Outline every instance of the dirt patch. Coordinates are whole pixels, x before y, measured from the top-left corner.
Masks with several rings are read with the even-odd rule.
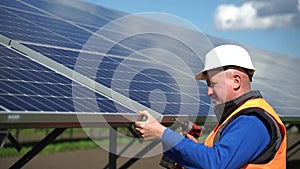
[[[108,163],[108,152],[100,148],[95,149],[83,150],[64,152],[52,154],[40,154],[33,158],[29,163],[24,166],[24,169],[70,169],[95,169],[104,168]],[[158,164],[161,158],[161,154],[153,157],[145,158],[139,160],[135,163],[130,168],[134,169],[147,168],[163,168]],[[0,158],[1,169],[9,168],[12,164],[21,157],[10,157],[6,158]],[[117,168],[121,167],[125,163],[130,159],[121,157],[117,161]]]

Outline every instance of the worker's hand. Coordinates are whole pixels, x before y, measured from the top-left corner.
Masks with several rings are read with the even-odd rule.
[[[146,111],[141,111],[140,114],[146,117],[146,121],[139,121],[135,122],[135,128],[138,133],[139,131],[140,136],[146,140],[161,139],[163,133],[166,128],[162,125],[155,119],[154,119],[152,115]]]
[[[195,142],[196,143],[198,143],[198,140],[196,138],[189,134],[184,135],[187,136],[185,137]]]

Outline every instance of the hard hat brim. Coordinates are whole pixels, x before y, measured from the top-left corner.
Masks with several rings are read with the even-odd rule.
[[[205,80],[206,78],[206,70],[204,70],[200,71],[197,75],[196,73],[195,80]]]

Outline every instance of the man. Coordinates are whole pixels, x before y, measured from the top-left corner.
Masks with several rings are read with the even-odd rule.
[[[147,121],[140,121],[135,123],[136,129],[144,139],[161,139],[163,144],[164,154],[177,162],[181,165],[187,168],[227,168],[231,169],[240,168],[286,168],[286,131],[284,126],[280,119],[272,108],[262,97],[258,91],[251,91],[251,87],[250,83],[255,70],[248,52],[242,47],[235,45],[221,45],[209,51],[205,57],[205,68],[195,76],[195,80],[206,80],[208,88],[207,95],[212,98],[215,108],[215,112],[218,119],[219,123],[207,138],[204,144],[193,142],[191,137],[185,138],[181,135],[163,126],[146,111],[139,112],[143,115],[147,117]]]

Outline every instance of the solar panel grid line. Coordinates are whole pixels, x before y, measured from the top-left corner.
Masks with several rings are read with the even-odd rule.
[[[92,52],[79,50],[75,50],[64,48],[57,48],[54,46],[41,45],[44,47],[49,47],[59,49],[65,50],[69,50],[78,52],[82,52],[87,53],[94,54],[105,55],[102,53]],[[152,63],[152,62],[148,60],[144,60],[135,58],[130,58],[128,59],[133,61],[135,60],[140,62],[151,63]],[[107,54],[107,56],[115,58],[118,58],[123,59],[127,57],[113,55]],[[20,41],[17,41],[22,43],[25,44],[30,44],[30,48],[35,49],[37,48],[32,48],[31,44],[32,45],[38,45],[40,44],[30,43]],[[42,50],[43,52],[46,50]],[[53,54],[51,53],[51,55],[55,55]],[[69,56],[65,56],[63,57],[67,57]],[[186,76],[181,76],[184,77]],[[105,62],[104,60],[103,62]],[[132,64],[134,64],[133,62]],[[40,46],[39,47],[40,49]]]
[[[11,9],[13,10],[22,12],[35,15],[45,17],[50,19],[54,19],[53,15],[48,15],[50,14],[46,12],[29,4],[19,0],[17,1],[23,4],[24,4],[23,7],[26,6],[30,8],[30,10],[35,10],[34,12],[32,11],[21,9],[14,7],[10,7],[2,5],[0,5],[0,7],[7,8],[7,9]],[[37,13],[38,12],[40,13]]]
[[[297,76],[299,71],[299,67],[297,66],[290,66],[295,63],[299,63],[299,58],[293,57],[287,55],[285,56],[281,55],[268,51],[260,50],[249,47],[249,52],[252,57],[254,65],[259,69],[261,68],[259,67],[264,67],[271,71],[265,71],[258,73],[257,73],[255,77],[259,77],[277,79],[284,76],[285,71],[282,71],[282,69],[286,69],[290,70],[289,73]],[[269,65],[274,64],[274,66],[267,66],[266,63]],[[270,73],[266,76],[265,73]]]
[[[171,70],[173,70],[177,72],[181,73],[185,76],[188,77],[192,77],[193,79],[193,75],[190,74],[186,72],[179,70],[168,64],[160,61],[161,60],[153,59],[152,58],[152,57],[145,54],[139,51],[137,51],[126,46],[121,44],[117,44],[119,45],[127,50],[131,51],[133,53],[137,53],[135,54],[140,55],[148,59],[149,61],[149,63],[154,63],[168,67]],[[114,43],[118,43],[119,42],[110,41]],[[121,64],[123,64],[122,62]]]
[[[39,27],[33,25],[28,22],[23,22],[26,20],[24,20],[21,22],[18,21],[22,20],[21,18],[11,12],[4,9],[5,8],[0,8],[2,12],[5,12],[3,16],[0,17],[1,21],[5,27],[2,27],[0,30],[5,33],[10,35],[9,37],[13,39],[24,39],[27,37],[33,39],[38,39],[43,36],[45,30],[41,29],[38,29],[38,31],[34,31]],[[29,36],[31,31],[33,31],[35,32],[37,37],[32,37]],[[29,28],[27,27],[30,27],[30,30]],[[22,31],[22,35],[21,33]]]
[[[111,21],[111,20],[116,18],[114,17],[110,18],[106,17],[107,15],[99,15],[91,11],[88,11],[84,10],[83,6],[86,6],[87,3],[86,3],[79,1],[74,1],[70,2],[60,1],[58,5],[55,5],[55,0],[54,3],[52,3],[50,4],[58,8],[64,7],[64,10],[72,10],[76,12],[71,14],[75,15],[79,15],[77,13],[81,12],[81,14],[85,14],[85,15],[89,14],[89,21],[92,22],[98,27],[102,25],[104,23],[102,23],[99,25],[93,22],[95,20],[99,22],[99,19],[107,21]],[[40,8],[39,9],[39,5],[34,2],[36,1],[29,2],[31,1],[24,2],[26,1],[17,0],[19,1],[26,6],[30,7],[33,9],[37,10],[37,11],[45,13],[49,15],[54,15],[54,14],[50,12]],[[73,17],[72,19],[70,18],[62,18],[68,20],[69,20],[74,23],[77,23],[78,21],[77,19]],[[46,4],[43,5],[47,5],[48,2],[46,1],[42,2]],[[80,6],[78,6],[74,4],[78,4]],[[107,10],[108,9],[102,8],[103,9]],[[81,19],[80,22],[83,22]],[[109,12],[112,13],[112,11]],[[121,16],[123,15],[118,15]]]
[[[132,50],[135,51],[139,51],[139,49],[141,46],[145,48],[157,48],[158,50],[159,46],[158,46],[154,46],[145,41],[147,39],[147,40],[152,38],[152,39],[154,38],[150,36],[148,39],[144,33],[143,36],[140,38],[136,40],[131,41],[127,39],[126,38],[126,42],[122,42],[122,44],[120,43],[115,46],[120,46],[119,49],[113,48],[114,53],[110,53],[110,54],[115,55],[127,55],[132,54]],[[184,51],[180,51],[181,52],[176,55],[188,56],[190,53],[190,51],[188,51],[182,50]],[[127,49],[132,49],[125,52],[123,47],[126,45],[122,45],[123,43],[127,45],[126,48]],[[169,48],[170,52],[171,50],[171,46],[167,46],[165,45],[162,47],[161,45],[160,47],[165,48],[165,49]],[[176,46],[175,43],[173,47],[172,45],[173,49],[178,51],[178,50],[179,49],[173,48]],[[155,43],[160,43],[164,44],[164,42],[157,42]],[[113,31],[111,31],[115,34],[117,32]],[[101,32],[103,32],[103,29],[101,29]],[[107,37],[110,37],[110,35],[107,35]],[[106,46],[104,45],[100,45],[104,47]],[[190,58],[184,58],[187,60]],[[191,61],[190,61],[190,63],[195,63]],[[143,55],[146,56],[146,54]],[[144,43],[146,44],[143,44]]]
[[[175,67],[173,67],[173,66],[160,61],[161,60],[152,59],[151,56],[148,56],[143,53],[142,53],[139,51],[132,50],[133,49],[126,47],[128,46],[119,45],[123,47],[124,47],[132,52],[134,52],[139,55],[141,55],[148,59],[153,63],[155,63],[159,65],[165,66],[171,70],[175,70],[173,71],[178,72],[184,75],[184,76],[193,78],[193,75],[190,74],[186,72],[179,70]],[[123,64],[122,62],[121,64]]]
[[[130,80],[130,82],[138,82],[140,84],[144,84],[142,83],[148,84],[152,84],[152,85],[156,83],[157,84],[161,84],[161,85],[169,87],[169,88],[175,90],[173,91],[177,91],[177,89],[171,85],[169,84],[163,83],[163,82],[156,79],[151,76],[149,76],[149,75],[142,73],[139,74],[144,75],[148,77],[152,80],[156,81],[155,82],[151,82],[145,81],[147,82],[142,82],[138,81]],[[183,93],[185,92],[181,93],[183,95],[190,98],[192,102],[193,101],[199,101],[200,103],[204,105],[211,106],[211,104],[199,99],[198,97],[195,97],[189,93]],[[121,93],[121,91],[123,92],[127,90],[120,90]],[[123,81],[120,83],[124,83],[124,81]],[[128,72],[125,73],[128,75]],[[182,84],[181,87],[184,87]],[[118,81],[116,80],[115,80],[113,81]],[[135,91],[133,90],[132,90],[130,91]],[[140,89],[139,91],[141,92]],[[120,71],[119,73],[121,73]],[[114,90],[116,90],[115,88]],[[149,88],[148,90],[150,90]],[[168,93],[170,93],[169,91]],[[96,80],[97,82],[97,79]],[[100,80],[101,82],[101,79]]]
[[[42,85],[44,87],[42,88],[39,86],[38,83],[34,82],[31,84],[30,82],[24,81],[16,83],[8,83],[6,80],[6,83],[1,83],[3,86],[4,88],[7,83],[6,90],[7,91],[9,92],[9,88],[13,89],[10,91],[14,91],[14,95],[18,95],[31,96],[46,97],[65,98],[73,98],[70,96],[66,96],[60,93],[59,88],[60,87],[54,88],[52,86],[55,86],[55,84],[51,84],[51,88],[46,85]],[[63,92],[67,92],[65,91],[60,91]],[[18,87],[17,89],[14,87]],[[5,95],[5,93],[2,94]],[[41,90],[42,89],[44,90]]]
[[[6,111],[6,112],[10,112],[10,110],[7,108],[1,105],[0,105],[0,109],[4,110],[4,111]],[[1,110],[0,111],[1,111]]]
[[[95,33],[91,31],[77,24],[76,24],[73,22],[58,16],[44,10],[36,7],[28,3],[21,1],[19,2],[21,2],[28,6],[29,6],[35,9],[45,13],[60,21],[62,21],[71,25],[82,30],[86,31],[88,33],[93,34]],[[70,39],[68,40],[75,42],[73,43],[78,43]],[[61,36],[65,38],[67,37]],[[100,37],[103,38],[105,37]]]
[[[37,15],[45,17],[50,17],[50,16],[43,13],[42,12],[38,13],[37,14],[38,11],[33,12],[31,11],[26,10],[13,7],[11,7],[3,5],[0,4],[0,7],[7,9],[14,10],[30,14]]]
[[[26,111],[26,107],[27,108],[38,110],[39,109],[35,106],[31,104],[27,104],[29,103],[27,102],[23,99],[21,99],[17,97],[11,96],[7,98],[11,98],[11,99],[2,98],[2,95],[1,97],[0,95],[1,100],[5,100],[7,102],[11,105],[20,109],[21,110],[22,110]],[[14,100],[14,102],[10,101],[13,100]]]
[[[9,96],[17,98],[25,97],[27,98],[31,98],[34,102],[35,103],[39,103],[37,104],[42,105],[48,109],[54,109],[50,106],[52,105],[58,107],[60,107],[60,109],[64,109],[66,108],[59,105],[55,105],[55,103],[51,101],[52,100],[50,99],[55,97],[57,99],[64,98],[66,97],[62,97],[51,95],[49,95],[49,93],[51,93],[51,90],[57,93],[58,94],[57,92],[50,88],[44,90],[47,90],[48,94],[48,95],[42,95],[35,93],[42,90],[38,89],[40,88],[36,88],[36,85],[32,85],[30,88],[30,90],[27,88],[23,88],[23,86],[22,85],[18,86],[11,84],[10,86],[9,83],[2,83],[2,87],[4,87],[8,93],[1,93],[2,96]],[[9,93],[9,88],[14,92],[13,94]],[[41,99],[47,99],[47,102],[42,102]],[[29,83],[25,81],[21,81],[25,83],[22,84],[27,84]],[[62,105],[64,102],[62,99],[61,101]],[[39,110],[37,109],[39,108],[35,107],[36,110]],[[16,104],[12,103],[13,104],[16,106]],[[26,99],[22,99],[20,100],[24,100]],[[21,89],[23,90],[18,90]],[[38,98],[40,99],[35,99]],[[64,104],[67,105],[69,104]],[[19,84],[18,82],[17,84]]]
[[[39,79],[40,83],[41,81],[42,83],[44,78],[40,76],[38,76],[33,72],[44,73],[49,73],[49,71],[34,70],[30,69],[18,68],[17,68],[6,67],[2,69],[12,70],[16,70],[15,74],[16,73],[18,73],[20,77],[22,74],[18,72],[28,71],[26,72],[30,75],[31,75],[37,79]],[[52,83],[51,82],[50,80],[50,82],[48,81],[47,82],[45,80],[45,83]],[[28,81],[23,79],[22,79],[22,81]],[[48,79],[46,79],[49,80],[50,79],[51,80],[51,78],[51,77]],[[20,65],[22,65],[21,63],[23,62],[20,62]],[[42,75],[41,73],[40,75]],[[59,84],[58,82],[57,84]],[[9,74],[9,71],[8,72]],[[13,77],[13,74],[12,75]]]
[[[25,70],[23,71],[18,71],[19,70],[17,69],[12,69],[13,71],[7,71],[9,72],[5,73],[14,79],[2,79],[5,81],[9,83],[15,83],[13,82],[20,83],[28,83],[30,86],[31,82],[32,84],[41,85],[45,85],[45,86],[49,84],[54,85],[58,85],[56,86],[63,85],[65,84],[61,82],[56,81],[58,82],[53,81],[53,82],[43,80],[40,76],[35,75],[35,73],[32,74]],[[14,77],[19,77],[21,76],[26,77],[21,74],[26,71],[27,75],[33,75],[30,77],[31,79],[24,79],[20,78],[18,79]],[[38,74],[40,75],[44,73],[49,71],[35,71],[40,73]],[[33,78],[37,79],[35,80],[41,80],[37,82],[31,80]],[[51,79],[55,80],[50,76],[50,77],[47,76],[47,80]],[[49,73],[46,75],[52,75]],[[3,70],[2,68],[2,72],[3,74]],[[36,78],[37,77],[39,78]]]
[[[38,39],[40,37],[44,37],[45,42],[43,43],[47,42],[46,39],[48,37],[43,36],[42,33],[46,31],[41,30],[42,29],[49,31],[51,31],[51,30],[48,29],[42,26],[44,24],[40,24],[42,25],[38,27],[41,29],[37,31],[35,31],[35,33],[39,33],[40,35],[37,37],[31,37],[26,39]],[[60,40],[55,44],[64,44],[64,41],[65,41],[66,41],[65,43],[66,45],[71,46],[71,45],[66,44],[69,43],[66,40],[63,41],[62,39],[63,37],[62,35],[60,38],[56,37],[55,39],[53,38],[52,37],[52,41],[55,41],[56,39]],[[14,16],[21,18],[23,18],[23,20],[28,22],[29,24],[30,20],[37,20],[37,18],[33,18],[29,20],[24,18],[26,16],[19,14],[20,15],[15,14]],[[11,27],[16,27],[16,23],[17,25],[18,23],[16,20],[18,18],[14,18],[10,20],[14,20],[16,21],[12,23],[14,25]],[[22,32],[27,31],[26,26],[24,29],[24,24],[22,21],[22,26],[23,30],[21,30]],[[58,35],[56,36],[61,36],[60,35],[55,33],[55,32],[52,31],[52,32],[52,33]],[[80,44],[79,46],[78,43],[76,47],[79,48]],[[19,31],[16,31],[14,32],[18,34]],[[70,38],[68,40],[73,41]],[[28,32],[29,35],[32,33]],[[75,44],[74,41],[71,43]],[[32,29],[29,31],[33,31]],[[73,31],[69,31],[67,32],[71,32]],[[33,22],[30,23],[34,24]],[[66,24],[68,23],[63,22]],[[83,34],[78,34],[81,35]],[[53,25],[55,25],[54,23]],[[49,36],[49,33],[48,34]]]
[[[64,1],[63,4],[64,2],[66,6],[72,7],[77,9],[94,15],[98,17],[107,19],[108,20],[112,20],[121,16],[127,15],[127,13],[117,10],[110,8],[106,8],[99,6],[92,5],[92,4],[81,1],[75,1],[71,0],[73,1]],[[102,15],[107,13],[109,13],[114,15],[115,16],[104,15]],[[100,12],[104,14],[101,15],[99,14]],[[73,3],[70,3],[71,2]]]
[[[81,44],[67,37],[63,36],[62,35],[51,30],[47,27],[43,26],[43,24],[38,24],[34,22],[32,21],[34,20],[30,20],[24,17],[26,16],[22,15],[19,15],[13,12],[9,11],[6,12],[8,12],[12,15],[22,19],[23,20],[39,28],[39,29],[47,31],[54,35],[55,35],[60,38],[63,39],[57,42],[61,43],[65,42],[62,40],[66,39],[65,40],[68,44],[68,40],[69,42],[73,42],[68,46],[74,46],[72,47],[80,48],[81,46]],[[44,23],[48,24],[48,23],[43,21],[42,19],[41,22],[38,23]],[[68,24],[67,22],[63,21],[60,23]],[[37,33],[40,32],[44,32],[42,31],[36,31]],[[51,18],[52,20],[57,18]],[[52,25],[54,24],[50,25],[48,26],[54,26]],[[14,24],[16,24],[15,21]],[[24,25],[21,26],[24,27]],[[59,19],[58,21],[60,21]]]
[[[1,100],[5,100],[7,103],[8,101],[10,105],[13,105],[19,108],[19,110],[23,110],[25,109],[21,109],[23,108],[14,103],[9,100],[6,100],[4,98],[3,99],[1,95],[0,98]],[[10,109],[5,107],[4,111],[5,110],[7,112],[11,112],[11,110]],[[3,107],[5,106],[0,105]],[[0,103],[3,104],[5,103]],[[1,110],[0,112],[1,113]],[[1,115],[2,114],[0,114],[0,115]]]
[[[169,86],[171,85],[165,83],[162,81],[156,79],[152,77],[152,73],[151,76],[144,73],[141,73],[139,74],[144,75],[158,84],[160,84],[168,87],[174,90],[174,91],[178,90],[172,86]],[[193,100],[190,101],[197,101],[204,105],[211,106],[211,104],[206,102],[202,100],[197,97],[191,97],[193,96],[188,93],[184,93],[184,92],[180,94],[184,95],[189,98]],[[149,81],[143,82],[137,81],[135,82],[142,83],[148,83],[153,84],[153,82],[147,82]],[[127,65],[123,65],[130,69],[134,71],[136,71],[132,68],[127,66]],[[177,72],[179,70],[177,69],[172,69]],[[128,77],[128,71],[124,72],[127,74]],[[131,82],[134,82],[134,80],[131,80]],[[199,82],[202,83],[206,83],[204,82]],[[181,87],[185,87],[183,86],[181,85]],[[122,71],[118,72],[121,73],[121,72]],[[182,73],[181,70],[180,73]],[[193,75],[192,78],[194,78]],[[122,62],[121,64],[123,64]],[[189,76],[191,76],[190,74]]]
[[[132,109],[133,108],[128,106],[128,102],[130,105],[134,105],[135,109],[132,111],[144,110],[148,110],[154,117],[160,121],[162,120],[162,116],[158,113],[141,104],[130,99],[94,81],[70,69],[69,69],[62,65],[36,52],[12,40],[11,45],[11,47],[17,49],[26,53],[26,57],[30,57],[29,58],[54,71],[61,74],[66,77],[77,82],[77,83],[81,84],[90,89],[110,99],[112,99],[116,102],[130,109]]]
[[[44,47],[49,48],[62,50],[76,52],[80,53],[84,53],[94,55],[104,56],[116,58],[121,59],[128,59],[132,61],[136,61],[141,62],[150,63],[150,61],[137,58],[127,58],[124,56],[116,55],[107,53],[107,54],[99,52],[86,50],[82,49],[77,49],[64,47],[51,45],[38,43],[31,42],[25,41],[15,40],[18,42],[27,46],[29,45],[30,48],[35,49],[37,48],[33,48],[32,46],[37,46],[39,48]],[[45,52],[45,50],[43,50],[39,52]],[[92,60],[94,60],[94,58],[89,59]],[[83,59],[88,59],[86,58],[80,58]],[[40,50],[40,49],[36,49],[38,50]],[[64,56],[67,57],[69,56]],[[50,54],[52,54],[51,52]],[[71,56],[70,58],[72,58]],[[104,60],[103,62],[105,62]]]
[[[34,103],[36,103],[44,107],[44,110],[48,110],[51,111],[49,110],[61,109],[65,109],[65,107],[59,104],[57,104],[51,100],[51,96],[50,99],[48,95],[47,97],[34,95],[20,94],[14,94],[14,97],[17,98],[23,98],[25,99],[19,99],[22,100],[22,101],[27,99],[26,98],[30,98],[31,102]],[[40,109],[32,104],[30,105],[35,108],[36,110]],[[42,110],[41,112],[43,112]],[[44,101],[45,100],[47,101]]]
[[[44,87],[42,88],[36,84],[45,84],[47,85],[52,83],[51,82],[49,82],[49,77],[47,81],[41,81],[41,79],[38,80],[42,82],[30,81],[24,81],[24,79],[22,77],[20,80],[16,80],[4,79],[4,83],[6,81],[7,84],[9,84],[9,82],[19,82],[15,84],[12,84],[10,85],[15,87],[10,87],[11,91],[13,91],[15,94],[24,92],[28,94],[34,92],[34,93],[38,92],[37,97],[42,98],[40,94],[45,93],[43,94],[49,95],[53,94],[57,95],[61,94],[58,92],[65,93],[64,91],[61,91],[60,87],[56,87],[62,82],[58,80],[60,79],[57,75],[56,78],[54,81],[54,79],[51,81],[55,82],[56,81],[60,83],[58,84],[53,83],[51,88]],[[12,77],[12,79],[16,79],[13,77],[19,77],[14,74],[18,74],[20,75],[18,71],[14,73],[11,72],[7,72],[10,74],[6,74],[10,77]],[[17,89],[22,89],[22,92],[17,92]],[[61,104],[64,104],[64,100],[60,100]],[[26,71],[22,73],[29,75],[27,71]],[[14,55],[14,59],[19,58],[13,54]],[[4,90],[4,95],[6,91],[7,93],[8,88],[7,87],[5,92]],[[18,86],[14,86],[19,84],[22,83],[18,88]],[[3,85],[1,89],[7,85],[5,84]],[[69,83],[64,81],[63,82],[65,82],[61,84],[64,85],[64,83]],[[4,100],[4,102],[5,102],[11,99],[6,99],[8,100]],[[1,76],[3,74],[3,70],[2,68],[2,72]],[[34,79],[33,77],[37,77],[35,76],[30,77]],[[3,51],[5,50],[1,50],[1,54]],[[31,85],[32,82],[35,85]],[[7,53],[5,54],[9,54],[11,53]],[[68,105],[70,104],[66,104],[64,105]],[[7,56],[6,60],[8,58]],[[34,68],[34,67],[35,66],[31,67]],[[16,97],[16,96],[17,95],[13,96]],[[59,99],[59,97],[56,98]],[[3,82],[2,80],[1,83]],[[25,85],[25,89],[24,87]]]
[[[290,92],[294,92],[292,91],[284,91],[277,89],[279,88],[274,87],[268,83],[263,82],[259,81],[254,82],[257,83],[261,85],[261,86],[265,86],[269,88],[270,89],[271,89],[275,92],[277,92],[283,95],[286,95],[292,98],[293,99],[299,100],[300,102],[300,100],[299,96],[294,95],[294,93],[288,93]]]
[[[7,8],[10,8],[22,10],[35,13],[44,14],[39,11],[33,9],[29,7],[24,5],[18,1],[14,0],[2,0],[1,2],[2,6],[1,4],[0,6]]]

